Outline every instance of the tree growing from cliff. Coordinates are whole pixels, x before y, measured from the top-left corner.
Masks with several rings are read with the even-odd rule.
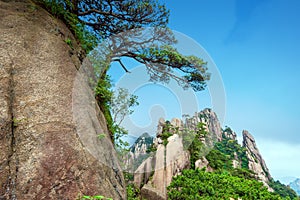
[[[129,143],[125,141],[122,140],[122,137],[127,135],[129,133],[128,132],[125,128],[121,126],[121,124],[125,117],[132,114],[133,113],[133,109],[132,108],[139,105],[139,104],[137,100],[138,97],[136,95],[130,94],[128,90],[124,88],[118,88],[113,94],[110,103],[110,110],[112,115],[113,123],[114,138],[113,139],[118,153],[122,155],[126,153],[128,150]]]
[[[128,90],[125,88],[118,88],[114,94],[113,93],[113,98],[111,102],[111,109],[113,120],[116,124],[120,126],[124,119],[127,115],[131,115],[133,113],[133,109],[132,108],[139,105],[138,100],[137,102],[138,97],[136,95],[130,94]]]
[[[89,0],[43,0],[48,6],[59,5],[68,15],[64,14],[60,14],[68,24],[76,29],[78,23],[82,24],[89,32],[95,34],[99,41],[104,40],[112,36],[114,41],[110,49],[110,62],[115,57],[119,58],[128,57],[133,59],[145,65],[152,81],[168,82],[172,78],[185,88],[192,87],[196,92],[204,89],[207,80],[211,77],[207,71],[206,62],[195,56],[185,56],[178,52],[174,45],[177,42],[172,31],[166,28],[168,23],[169,11],[164,5],[155,0],[147,0],[143,1],[137,0],[127,0],[123,1],[115,0],[105,0],[101,1]],[[146,27],[154,27],[149,35],[144,38]],[[125,43],[131,47],[123,49]],[[103,70],[104,74],[108,70],[109,66]],[[83,38],[85,34],[76,34]],[[90,40],[89,33],[87,39]],[[127,34],[122,33],[127,32]]]
[[[183,130],[182,134],[181,132],[183,138],[183,142],[184,148],[186,148],[190,153],[190,158],[191,168],[194,169],[195,169],[195,162],[201,158],[206,152],[207,151],[205,146],[202,141],[208,133],[205,128],[205,124],[200,122],[200,123],[197,124],[194,130]]]

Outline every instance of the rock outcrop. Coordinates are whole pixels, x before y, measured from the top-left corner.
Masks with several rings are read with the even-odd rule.
[[[249,169],[256,173],[257,179],[264,183],[269,189],[269,190],[273,190],[268,186],[268,182],[271,180],[271,176],[265,162],[260,153],[255,142],[255,141],[254,137],[247,131],[245,130],[242,132],[243,136],[243,147],[245,147],[247,151],[247,155],[249,163],[248,165]]]
[[[138,168],[134,173],[134,182],[136,186],[140,188],[141,187],[147,183],[150,179],[150,178],[153,174],[155,167],[155,160],[153,156],[152,156],[148,158],[138,167]]]
[[[209,166],[209,163],[207,159],[205,159],[207,158],[203,156],[202,158],[198,159],[195,163],[195,168],[197,168],[201,169],[205,167],[206,169],[206,171],[211,172],[214,170]]]
[[[72,101],[73,83],[80,65],[79,53],[76,41],[69,30],[58,20],[41,8],[30,1],[0,1],[0,128],[0,199],[76,199],[79,194],[92,195],[100,194],[117,199],[124,199],[125,195],[123,175],[115,155],[107,130],[105,118],[99,108],[95,107],[94,115],[98,121],[93,121],[89,118],[85,119],[86,124],[94,124],[93,128],[90,127],[91,132],[86,131],[88,139],[92,141],[91,145],[95,150],[94,154],[87,150],[86,146],[78,135],[76,123],[73,118],[72,107]],[[96,137],[98,133],[103,133],[107,136],[101,140]],[[64,41],[69,38],[72,42],[72,48]]]
[[[233,140],[237,140],[237,135],[233,130],[228,127],[226,127],[225,130],[223,130],[222,136],[223,138],[227,138]]]
[[[147,199],[152,200],[165,200],[166,198],[165,194],[162,194],[160,190],[158,190],[150,185],[148,184],[146,184],[146,186],[145,184],[141,190],[141,196],[143,197],[147,197]]]
[[[134,178],[134,182],[137,187],[141,187],[141,194],[143,198],[150,199],[166,199],[167,192],[166,190],[167,186],[171,183],[172,177],[180,174],[182,170],[188,168],[190,164],[188,151],[185,151],[183,147],[182,139],[175,133],[167,139],[167,144],[165,145],[162,143],[160,137],[162,133],[163,127],[165,124],[162,119],[160,119],[158,127],[157,137],[154,142],[158,148],[154,154],[154,155],[145,160],[141,165],[135,172]],[[173,119],[170,123],[174,126],[175,130],[180,129],[181,125],[181,120],[177,119]]]
[[[215,142],[223,140],[222,139],[222,129],[219,121],[217,116],[215,112],[208,108],[204,109],[204,110],[197,113],[192,117],[190,118],[186,118],[185,122],[184,127],[190,130],[195,130],[198,124],[200,123],[204,123],[208,132],[210,133],[209,136],[209,138],[206,138],[206,144],[210,146],[213,146]]]

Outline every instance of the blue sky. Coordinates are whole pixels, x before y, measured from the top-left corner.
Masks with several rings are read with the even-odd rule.
[[[184,1],[164,1],[171,12],[169,27],[190,37],[202,46],[208,53],[216,65],[219,71],[224,84],[226,97],[226,114],[223,126],[228,125],[240,135],[242,130],[246,129],[255,137],[259,148],[274,178],[283,180],[286,176],[300,177],[300,102],[300,88],[298,83],[300,75],[300,0],[186,0]],[[159,93],[163,86],[157,85],[145,85],[134,92],[140,96],[140,106],[132,117],[132,120],[143,126],[155,124],[158,118],[152,113],[158,113],[167,118],[176,117],[178,100],[174,95],[167,95],[168,91]],[[208,90],[196,95],[199,105],[197,110],[211,105]],[[123,73],[116,69],[112,74],[116,82],[119,77],[115,75]],[[147,114],[141,118],[141,113]],[[168,108],[171,104],[174,108]],[[152,90],[157,92],[148,92]]]

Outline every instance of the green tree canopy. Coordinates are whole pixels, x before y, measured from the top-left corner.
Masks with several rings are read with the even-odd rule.
[[[171,78],[179,83],[183,88],[192,87],[196,92],[205,89],[206,81],[210,79],[210,75],[207,72],[207,67],[206,62],[195,56],[181,54],[174,46],[177,42],[173,33],[167,27],[169,15],[169,11],[164,5],[155,0],[147,0],[143,1],[137,0],[103,0],[99,1],[89,0],[42,0],[50,4],[54,4],[59,5],[67,12],[71,14],[63,18],[71,24],[72,20],[76,20],[85,26],[84,30],[94,34],[101,41],[111,38],[106,42],[107,48],[104,48],[109,58],[103,59],[108,63],[117,59],[119,62],[122,57],[129,57],[145,65],[152,81],[168,82]],[[110,65],[108,64],[102,72],[106,72]],[[90,40],[90,34],[82,34],[88,35],[87,39]],[[145,27],[153,27],[149,30]]]
[[[204,170],[195,169],[197,170],[184,170],[181,175],[174,177],[168,189],[168,198],[173,199],[180,200],[199,199],[211,200],[228,199],[232,198],[237,199],[239,198],[252,200],[256,199],[265,200],[279,200],[285,198],[280,198],[280,196],[274,193],[269,192],[265,186],[264,187],[262,183],[255,180],[249,180],[242,178],[233,176],[225,172],[221,173],[205,172],[205,168]]]
[[[155,0],[147,0],[143,1],[137,0],[101,0],[103,1],[95,0],[72,0],[69,9],[75,14],[87,25],[91,27],[102,37],[106,37],[123,32],[126,30],[134,29],[143,27],[154,26],[166,27],[167,23],[168,23],[169,11],[165,6],[159,3]]]

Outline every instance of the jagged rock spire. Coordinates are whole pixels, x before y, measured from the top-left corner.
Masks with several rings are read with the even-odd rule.
[[[258,149],[254,138],[248,131],[244,130],[243,131],[242,133],[243,137],[243,147],[245,147],[247,151],[247,155],[249,162],[248,166],[250,170],[254,171],[257,176],[257,178],[261,181],[267,186],[269,185],[267,184],[272,178],[267,167],[265,162],[260,153]],[[268,188],[271,190],[273,189]]]

